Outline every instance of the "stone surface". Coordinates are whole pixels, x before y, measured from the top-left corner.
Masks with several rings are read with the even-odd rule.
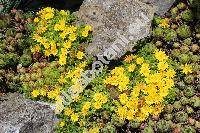
[[[55,119],[54,113],[48,105],[43,104],[33,101],[25,99],[20,94],[16,93],[11,93],[6,95],[0,96],[0,133],[50,133],[54,132],[53,129],[55,123],[56,117]]]
[[[150,4],[156,7],[156,14],[163,16],[161,15],[163,15],[168,11],[175,1],[176,0],[140,0],[145,3]]]
[[[92,25],[93,29],[93,42],[89,45],[88,50],[87,52],[92,55],[96,55],[100,53],[104,53],[107,49],[111,47],[112,44],[116,42],[117,39],[124,38],[126,38],[121,40],[124,40],[125,42],[129,42],[125,47],[120,47],[120,51],[122,52],[126,51],[131,50],[132,46],[130,42],[135,42],[138,40],[143,38],[149,35],[151,25],[151,21],[155,12],[155,8],[152,6],[137,0],[105,0],[107,1],[101,0],[85,0],[80,8],[78,12],[75,13],[76,16],[88,24]],[[116,56],[120,56],[120,54]]]

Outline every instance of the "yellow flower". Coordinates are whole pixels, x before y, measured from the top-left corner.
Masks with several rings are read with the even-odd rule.
[[[73,113],[71,116],[71,120],[74,122],[78,121],[79,117],[77,113]]]
[[[173,69],[169,69],[165,74],[165,76],[167,76],[169,78],[173,78],[174,77],[176,73]]]
[[[48,92],[47,95],[49,99],[55,99],[57,95],[56,96],[55,92],[52,90]]]
[[[100,109],[101,107],[101,103],[99,102],[95,102],[93,105],[95,109]]]
[[[122,93],[124,94],[120,94],[119,97],[120,102],[124,105],[124,103],[125,105],[128,100],[128,98],[126,94],[127,93]]]
[[[60,127],[64,127],[65,123],[64,121],[61,121],[59,125]]]
[[[64,16],[68,16],[69,14],[69,12],[64,10],[62,10],[61,9],[60,14]]]
[[[186,74],[191,73],[192,73],[192,69],[190,65],[186,64],[181,66],[182,72]]]
[[[125,62],[130,63],[133,59],[132,55],[127,55],[124,60]]]
[[[65,55],[61,54],[61,56],[59,58],[59,64],[61,65],[65,65],[66,63],[66,59]]]
[[[39,90],[33,90],[32,92],[32,96],[36,98],[36,96],[37,98],[40,93]]]
[[[82,109],[84,110],[88,110],[90,108],[91,104],[91,102],[86,102],[83,107]]]
[[[69,40],[73,42],[73,40],[74,42],[77,38],[76,34],[72,33],[69,35]]]
[[[76,56],[78,59],[83,59],[84,55],[84,53],[80,51],[79,50]]]
[[[133,120],[134,119],[135,111],[131,110],[127,111],[127,119],[129,120]]]
[[[84,30],[83,32],[82,30],[82,36],[84,37],[88,37],[88,31]]]
[[[72,44],[72,42],[70,41],[66,41],[64,44],[64,48],[67,49],[71,48]]]
[[[121,106],[117,108],[116,112],[118,116],[119,116],[121,120],[124,120],[126,118],[127,110],[127,109],[124,105],[123,107]]]
[[[168,57],[165,53],[165,52],[157,50],[155,50],[155,53],[154,51],[156,59],[162,62],[165,62],[168,58]]]
[[[90,25],[86,25],[85,28],[86,31],[92,31],[92,27]]]
[[[50,56],[51,53],[50,50],[45,50],[45,54],[44,52],[45,56],[48,56],[46,57]]]
[[[167,28],[171,26],[169,24],[169,20],[170,19],[167,18],[163,19],[161,23],[160,22],[159,27]]]
[[[136,63],[141,65],[144,61],[143,57],[139,57],[136,59]]]
[[[73,110],[72,109],[67,107],[64,112],[65,115],[70,116],[72,113],[73,115]]]
[[[147,77],[147,75],[148,77],[150,72],[149,68],[149,64],[145,63],[143,63],[141,67],[140,74],[142,74]]]
[[[129,72],[133,72],[135,69],[136,65],[134,64],[133,64],[129,66],[128,69]]]
[[[34,17],[34,22],[37,23],[39,22],[39,18],[37,16],[35,19]]]
[[[40,92],[41,96],[46,96],[46,94],[47,94],[45,89],[41,89]]]
[[[165,62],[159,62],[158,65],[158,70],[164,71],[165,70],[168,68],[168,64]]]
[[[99,133],[99,128],[96,127],[91,129],[90,128],[89,133]]]

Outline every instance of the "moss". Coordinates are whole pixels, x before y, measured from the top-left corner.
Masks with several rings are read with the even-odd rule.
[[[183,39],[187,38],[191,36],[191,31],[190,27],[184,24],[185,25],[180,26],[176,31],[179,37],[183,38]]]

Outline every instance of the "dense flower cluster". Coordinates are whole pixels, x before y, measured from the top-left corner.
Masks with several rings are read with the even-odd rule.
[[[43,9],[37,13],[37,17],[34,20],[35,23],[34,30],[32,37],[34,41],[34,45],[32,48],[32,53],[41,52],[47,57],[54,56],[54,57],[58,57],[60,65],[64,65],[68,64],[72,61],[72,57],[75,60],[82,60],[85,56],[83,48],[80,48],[80,44],[87,41],[91,36],[92,27],[88,25],[75,26],[71,23],[75,20],[75,17],[68,12],[70,11],[65,11],[63,10],[59,11],[49,7]]]
[[[127,120],[134,120],[136,119],[140,121],[144,121],[149,115],[158,115],[162,111],[163,107],[162,103],[167,95],[174,85],[174,81],[173,79],[175,75],[175,71],[171,68],[167,61],[168,61],[168,56],[162,51],[156,50],[154,54],[146,59],[143,57],[135,56],[131,55],[126,57],[124,66],[117,67],[111,71],[111,75],[107,77],[104,81],[105,84],[108,85],[116,86],[120,93],[117,101],[115,101],[116,110],[115,112],[121,120],[129,119]]]

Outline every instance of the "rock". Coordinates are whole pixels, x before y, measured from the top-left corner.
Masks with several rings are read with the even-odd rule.
[[[50,133],[54,132],[53,127],[55,123],[56,118],[54,115],[54,113],[48,105],[43,104],[23,98],[23,96],[17,93],[9,93],[11,94],[4,95],[0,97],[0,133]]]
[[[119,57],[124,54],[124,52],[131,50],[133,46],[133,42],[135,42],[143,38],[148,36],[150,32],[151,21],[155,12],[155,8],[153,6],[149,5],[137,0],[105,0],[107,1],[99,0],[85,0],[79,10],[75,15],[86,23],[93,27],[93,41],[88,47],[87,51],[90,55],[107,54],[111,53],[115,55],[109,58],[114,59],[115,57]]]
[[[156,7],[156,14],[161,15],[161,16],[165,14],[170,8],[173,4],[174,4],[175,0],[139,0],[147,4],[150,4]]]

